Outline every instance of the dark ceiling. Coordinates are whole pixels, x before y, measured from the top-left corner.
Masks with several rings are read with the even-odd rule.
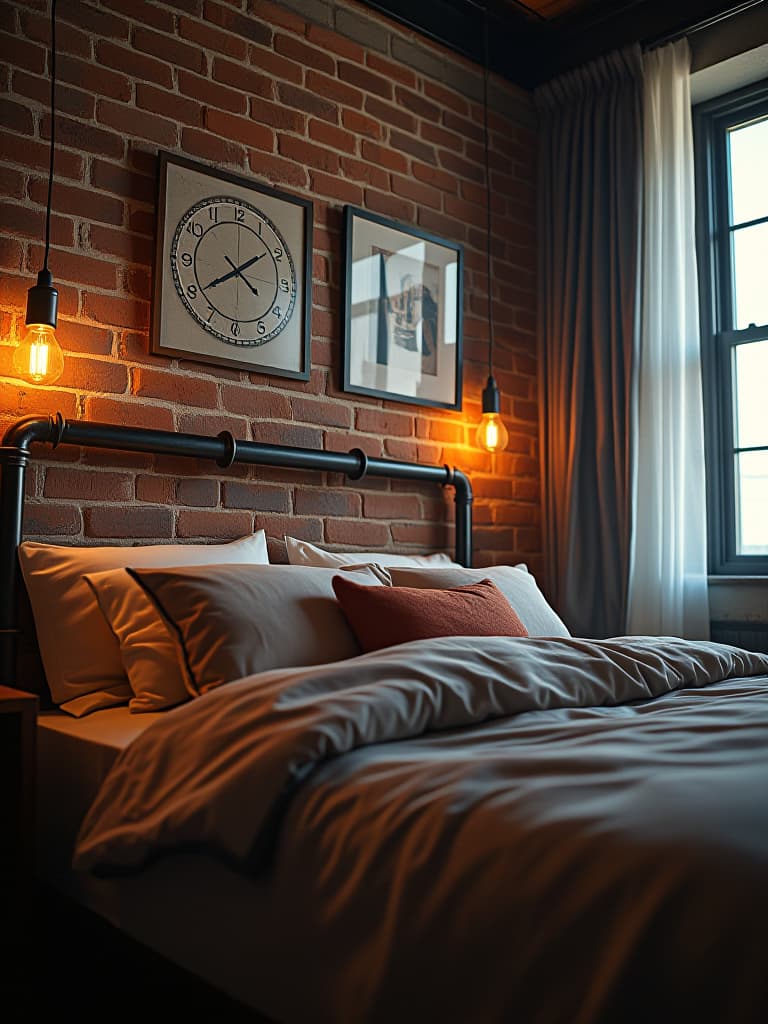
[[[609,0],[487,0],[489,35],[489,67],[524,88],[532,88],[567,70],[612,50],[637,42],[646,44],[679,35],[692,26],[714,22],[725,14],[755,6],[763,0],[736,3],[731,0]],[[486,0],[363,0],[367,5],[414,29],[481,64],[484,59],[484,23]]]

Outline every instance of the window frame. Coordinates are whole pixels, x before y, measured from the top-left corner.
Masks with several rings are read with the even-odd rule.
[[[736,451],[733,409],[733,352],[738,345],[768,339],[768,325],[737,330],[730,327],[734,322],[734,289],[732,277],[728,150],[727,141],[729,127],[768,115],[768,78],[693,106],[696,188],[696,224],[703,382],[709,562],[710,575],[768,576],[768,555],[743,555],[737,553]]]

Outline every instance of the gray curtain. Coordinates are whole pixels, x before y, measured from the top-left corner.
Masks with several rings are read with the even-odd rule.
[[[574,635],[588,637],[617,636],[625,632],[630,543],[633,389],[636,342],[636,299],[642,183],[641,144],[642,109],[641,48],[633,47],[611,54],[543,85],[534,94],[539,117],[539,228],[539,383],[545,590]]]

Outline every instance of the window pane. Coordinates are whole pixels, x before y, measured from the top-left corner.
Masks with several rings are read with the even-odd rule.
[[[768,180],[768,117],[760,121],[729,131],[729,140],[731,179],[731,224],[738,224],[768,216],[768,190],[765,185]]]
[[[733,231],[733,245],[736,330],[744,329],[752,325],[762,326],[768,324],[768,223]]]
[[[737,345],[734,350],[735,409],[736,447],[744,448],[768,445],[768,402],[766,398],[766,388],[768,384],[768,340]]]
[[[737,553],[741,555],[768,555],[768,451],[739,453],[736,457],[737,489]]]

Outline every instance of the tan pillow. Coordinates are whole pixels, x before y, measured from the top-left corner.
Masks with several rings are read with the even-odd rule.
[[[64,710],[78,717],[101,708],[127,703],[133,695],[122,661],[119,643],[100,609],[95,596],[83,575],[128,566],[179,566],[217,562],[267,564],[267,551],[264,530],[227,544],[167,544],[132,546],[70,547],[27,541],[18,546],[19,559],[31,604],[41,656],[52,700]]]
[[[144,590],[123,568],[98,573],[85,574],[84,578],[94,592],[101,611],[119,642],[121,659],[133,695],[129,701],[129,708],[132,713],[160,711],[190,699],[178,664],[176,647],[165,623]]]
[[[523,563],[517,566],[499,566],[479,569],[463,568],[423,568],[391,567],[389,571],[393,586],[446,589],[490,579],[506,597],[530,636],[567,637],[571,635],[565,624],[548,603],[532,575]]]
[[[460,567],[446,553],[439,553],[424,555],[402,555],[384,552],[331,552],[305,541],[285,535],[284,539],[289,563],[293,565],[340,568],[346,566],[367,563],[375,563],[381,566],[409,566]]]
[[[350,658],[362,652],[333,593],[332,580],[339,570],[296,566],[232,566],[156,569],[131,568],[129,572],[155,604],[173,637],[185,685],[193,697],[230,681],[271,669],[317,665]],[[371,566],[347,568],[350,577],[363,584],[381,586],[383,575]]]

